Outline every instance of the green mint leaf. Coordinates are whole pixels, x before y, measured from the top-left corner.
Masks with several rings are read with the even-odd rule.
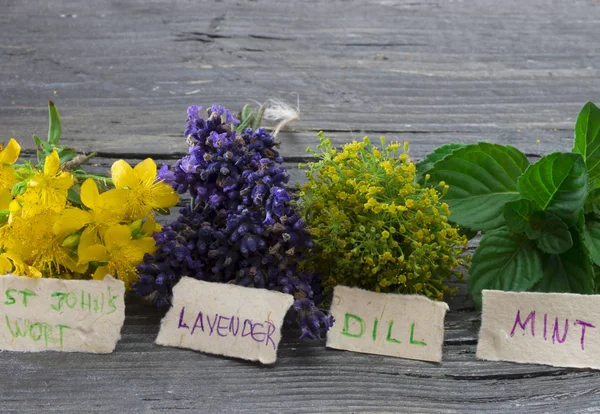
[[[456,150],[437,162],[429,172],[431,183],[438,183],[443,180],[450,188],[444,198],[450,208],[451,214],[449,219],[462,227],[466,227],[472,230],[487,231],[504,225],[503,208],[505,203],[520,198],[517,188],[518,177],[525,171],[529,163],[525,155],[513,147],[487,143],[479,143],[461,148]]]
[[[416,164],[417,174],[417,182],[423,185],[425,176],[437,162],[443,159],[450,154],[456,150],[465,147],[465,144],[459,143],[450,143],[436,148],[434,151],[426,155],[425,158]]]
[[[594,293],[594,275],[590,258],[581,236],[579,232],[572,230],[573,247],[562,254],[556,255],[547,255],[544,259],[543,276],[540,281],[530,290],[540,292],[565,292],[585,294],[590,294]]]
[[[53,101],[49,101],[48,105],[49,117],[48,143],[52,145],[58,145],[61,135],[61,125],[60,118],[58,110]]]
[[[587,102],[583,107],[578,115],[575,125],[575,135],[573,151],[582,155],[587,166],[590,180],[594,180],[600,176],[600,109],[593,102]]]
[[[600,221],[593,219],[586,219],[584,231],[584,241],[586,246],[589,251],[591,259],[596,265],[600,265]]]
[[[549,215],[545,222],[540,234],[535,241],[536,246],[545,253],[554,254],[562,254],[572,248],[574,242],[573,241],[568,226],[556,216]]]
[[[530,166],[518,180],[518,188],[522,198],[534,200],[539,210],[551,212],[564,221],[569,227],[574,225],[584,206],[587,197],[588,179],[586,167],[581,155],[572,153],[552,153]]]
[[[542,257],[543,253],[536,248],[531,240],[524,235],[519,235],[512,232],[506,227],[502,227],[485,233],[473,257],[468,279],[468,288],[477,307],[481,307],[482,299],[481,294],[483,289],[491,289],[507,291],[528,291],[542,276]]]
[[[530,200],[520,199],[515,201],[507,202],[503,207],[503,216],[506,222],[507,227],[514,233],[524,233],[529,226],[530,217],[535,212],[535,203]]]

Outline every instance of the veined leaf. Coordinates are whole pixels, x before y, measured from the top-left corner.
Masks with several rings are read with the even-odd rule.
[[[48,105],[49,117],[48,143],[52,145],[58,145],[61,135],[61,125],[59,113],[53,101],[49,101]]]
[[[575,229],[571,233],[573,241],[573,247],[564,253],[557,255],[548,255],[544,257],[543,277],[532,289],[532,291],[545,292],[561,292],[586,294],[590,294],[594,293],[594,275],[590,258],[581,236]]]
[[[587,166],[590,181],[600,177],[600,109],[593,102],[587,102],[583,107],[578,115],[575,126],[575,135],[573,151],[582,155]]]
[[[481,292],[485,289],[491,289],[507,291],[527,291],[542,277],[542,252],[536,249],[532,241],[522,234],[515,234],[505,227],[485,233],[473,257],[468,279],[468,289],[471,294],[476,305],[481,308]]]
[[[502,211],[504,203],[520,198],[517,188],[517,179],[526,169],[529,163],[525,155],[513,147],[487,143],[480,143],[457,149],[436,163],[429,172],[432,184],[443,181],[450,187],[444,198],[451,210],[450,220],[464,227],[474,230],[485,231],[500,227],[505,223]]]
[[[580,213],[583,209],[587,195],[588,178],[585,164],[581,155],[572,153],[552,153],[530,166],[518,180],[518,187],[521,197],[535,201],[539,209],[553,213],[569,226],[574,225]]]
[[[460,143],[450,143],[438,147],[432,152],[426,155],[425,158],[416,164],[417,174],[417,182],[423,184],[425,176],[437,162],[443,159],[450,154],[456,150],[464,147],[467,145]]]
[[[585,244],[589,251],[590,257],[596,265],[600,265],[600,221],[591,219],[587,219],[585,223],[584,234],[584,240]]]
[[[521,233],[525,232],[529,225],[530,216],[535,212],[535,204],[532,200],[520,199],[506,203],[503,207],[503,215],[507,226],[513,233]]]
[[[569,229],[565,223],[557,217],[549,214],[549,217],[545,220],[539,236],[535,241],[536,246],[545,253],[554,254],[561,254],[566,252],[571,249],[574,243]]]

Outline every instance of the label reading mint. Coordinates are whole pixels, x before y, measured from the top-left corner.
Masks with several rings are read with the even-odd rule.
[[[555,366],[600,369],[600,295],[585,295],[561,293],[532,293],[483,290],[482,322],[477,349],[477,358],[488,360],[500,360],[524,363],[546,364]]]

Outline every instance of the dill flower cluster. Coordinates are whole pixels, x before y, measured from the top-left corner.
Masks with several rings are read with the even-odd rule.
[[[455,268],[465,265],[468,259],[462,254],[467,245],[467,238],[459,233],[459,229],[448,223],[449,206],[439,199],[448,187],[442,181],[437,187],[421,187],[416,180],[416,166],[408,159],[406,142],[402,151],[398,142],[387,145],[382,137],[380,150],[366,136],[363,141],[346,144],[340,151],[332,147],[331,141],[320,134],[318,161],[308,164],[306,173],[307,181],[300,189],[302,214],[310,229],[316,246],[307,260],[306,266],[324,275],[323,285],[330,289],[338,284],[359,287],[373,291],[409,294],[417,293],[440,301],[448,289],[446,283],[452,275],[462,276]]]
[[[301,338],[319,338],[321,328],[329,328],[334,321],[317,307],[322,300],[320,278],[316,274],[304,271],[297,265],[313,245],[304,221],[297,215],[291,202],[292,197],[284,186],[290,177],[281,164],[283,160],[279,155],[274,137],[261,128],[255,130],[248,128],[236,133],[235,126],[238,122],[230,111],[214,104],[207,112],[207,118],[202,117],[198,106],[188,108],[188,120],[185,134],[190,145],[189,154],[176,162],[174,166],[161,168],[161,176],[181,194],[189,194],[191,200],[181,211],[177,220],[165,226],[155,237],[158,248],[156,253],[147,256],[139,267],[140,277],[135,286],[136,292],[144,296],[153,296],[159,305],[170,305],[173,287],[183,275],[210,282],[233,283],[239,285],[280,291],[295,296],[294,304],[286,316],[287,323],[296,323],[302,331]]]
[[[10,273],[23,276],[75,279],[103,279],[107,273],[123,281],[128,288],[137,277],[136,266],[142,262],[143,256],[156,250],[153,234],[161,228],[154,222],[154,212],[175,205],[180,198],[170,186],[157,180],[157,168],[154,160],[146,159],[133,168],[123,160],[116,161],[111,168],[112,178],[87,173],[73,162],[78,154],[58,145],[59,136],[50,136],[48,141],[35,140],[40,145],[37,165],[27,161],[17,164],[22,147],[12,138],[4,148],[0,147],[0,275]],[[58,112],[51,107],[51,131],[60,131]]]

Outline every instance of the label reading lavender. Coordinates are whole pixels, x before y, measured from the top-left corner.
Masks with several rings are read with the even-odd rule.
[[[327,333],[327,347],[374,354],[437,362],[441,362],[445,314],[449,306],[442,302],[435,302],[419,295],[407,295],[378,293],[342,286],[335,286],[330,314],[335,318],[336,323]]]
[[[173,289],[173,305],[162,321],[156,343],[160,345],[192,349],[208,353],[256,361],[269,365],[276,361],[278,344],[281,338],[281,328],[285,314],[293,303],[293,297],[288,294],[261,289],[241,287],[235,285],[200,281],[189,277],[183,277]]]
[[[523,363],[533,363],[557,366],[582,368],[586,367],[600,369],[600,295],[585,295],[558,293],[524,293],[483,290],[483,299],[482,322],[477,350],[477,358],[488,360],[502,360]]]
[[[52,350],[56,351],[69,352],[108,353],[113,351],[119,338],[125,316],[124,309],[124,283],[107,275],[103,281],[84,280],[39,279],[19,276],[6,275],[0,277],[0,349],[32,352]]]

